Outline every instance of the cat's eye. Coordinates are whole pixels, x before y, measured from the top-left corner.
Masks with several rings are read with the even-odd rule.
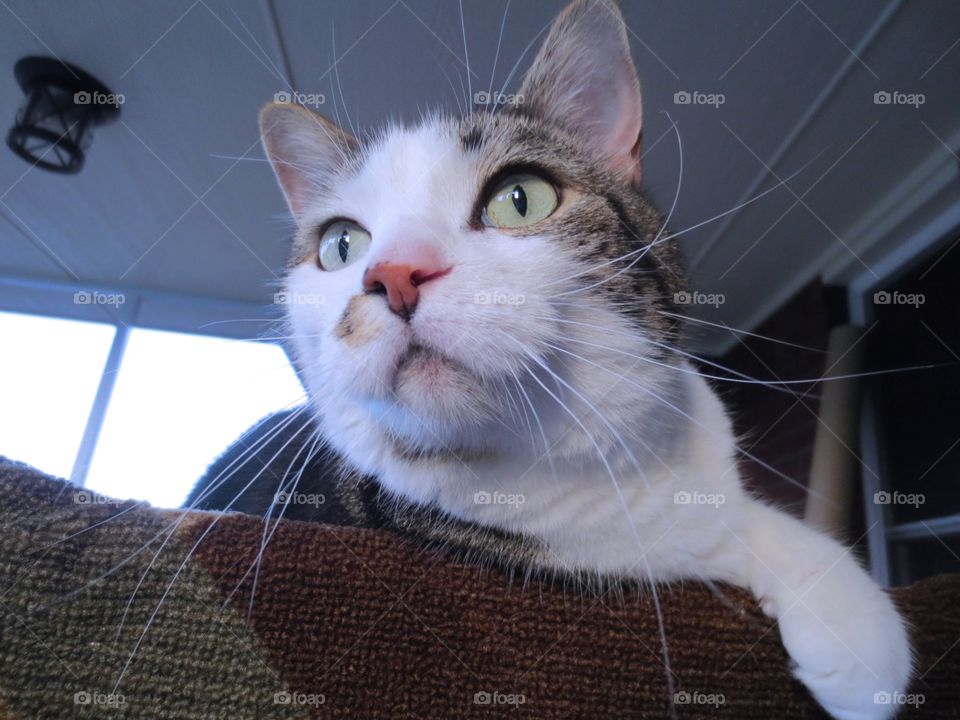
[[[482,215],[482,221],[489,226],[508,229],[525,227],[541,221],[550,216],[557,207],[559,201],[557,191],[551,183],[541,177],[530,174],[516,174],[508,177],[494,189],[486,202]]]
[[[368,251],[371,241],[371,236],[366,230],[353,221],[345,220],[337,220],[324,228],[321,235],[318,254],[320,266],[325,270],[331,271],[342,269],[363,257]]]

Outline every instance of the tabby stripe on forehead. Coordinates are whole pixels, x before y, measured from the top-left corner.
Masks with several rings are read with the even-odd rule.
[[[460,136],[463,149],[468,152],[478,150],[483,143],[484,139],[483,133],[481,129],[475,126]]]

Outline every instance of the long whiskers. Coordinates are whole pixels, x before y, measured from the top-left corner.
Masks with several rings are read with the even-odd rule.
[[[165,588],[157,604],[149,617],[132,650],[120,672],[114,686],[113,692],[117,691],[124,677],[166,598],[195,551],[224,515],[216,516],[200,535],[189,550]],[[309,420],[288,439],[264,465],[227,504],[223,511],[228,511],[270,466],[273,461],[309,424]],[[152,568],[165,545],[172,537],[176,529],[186,516],[186,511],[183,512],[173,528],[152,558],[150,563],[140,579],[124,611],[117,634],[118,638],[126,617],[132,605],[134,599],[145,578]],[[304,406],[293,413],[286,421],[291,421],[308,407]]]
[[[315,429],[311,434],[292,459],[282,477],[270,506],[265,513],[263,530],[260,547],[254,562],[255,571],[252,583],[247,613],[247,622],[252,618],[254,601],[259,580],[263,556],[269,543],[276,531],[289,505],[290,500],[295,501],[297,488],[305,471],[316,454],[323,439],[319,429]],[[286,490],[286,478],[296,463],[302,452],[311,442],[310,449],[295,476],[290,491]],[[270,516],[281,494],[289,491],[288,502],[284,503],[271,529],[270,524]],[[249,570],[241,579],[240,584],[249,575]]]
[[[723,439],[723,435],[715,430],[710,428],[657,393],[627,375],[623,375],[568,350],[550,345],[556,351],[571,355],[580,359],[580,360],[607,372],[617,374],[622,380],[644,392],[718,439]],[[821,494],[811,489],[755,456],[746,450],[734,445],[733,450],[763,467],[785,481],[833,505],[832,501]]]
[[[797,170],[770,187],[736,206],[687,228],[669,234],[656,241],[656,245],[659,245],[723,218],[748,206],[784,186],[788,182],[801,173],[817,159],[823,151],[803,165]],[[566,277],[551,281],[535,288],[538,290],[565,282],[594,272],[604,267],[627,260],[639,254],[647,252],[655,246],[652,242],[643,246],[617,257],[590,266]],[[638,242],[643,242],[641,238],[637,237]]]
[[[529,395],[523,387],[522,383],[515,370],[511,370],[517,388],[532,413],[544,445],[544,452],[553,478],[556,483],[557,475],[552,453],[553,446],[550,445],[543,425],[539,415]],[[537,458],[538,463],[540,458]]]
[[[472,82],[469,57],[468,47],[463,8],[463,4],[462,0],[458,0],[460,18],[463,41],[464,53],[464,60],[466,69],[467,85],[467,107],[469,112],[472,112],[473,104],[473,99]]]
[[[497,65],[498,63],[505,26],[510,5],[511,0],[507,0],[505,5],[498,36],[498,40],[491,72],[490,81],[486,90],[488,91],[492,91],[494,86]]]
[[[207,497],[224,483],[259,451],[264,447],[291,422],[295,419],[295,415],[257,440],[230,463],[188,507],[182,509],[175,520],[162,528],[137,549],[102,573],[86,582],[81,586],[61,596],[46,603],[34,606],[33,611],[39,611],[51,606],[67,601],[114,574],[134,560],[162,536],[166,534],[169,538],[189,512],[193,510]],[[49,549],[60,543],[113,521],[121,517],[128,511],[141,506],[135,504],[130,507],[99,522],[84,528],[41,549],[41,557]],[[239,442],[255,433],[263,423],[258,423],[242,435]]]
[[[722,370],[736,376],[732,378],[705,373],[696,369],[664,362],[648,356],[631,353],[625,350],[570,337],[564,338],[570,341],[627,356],[646,363],[678,372],[725,382],[762,385],[776,391],[783,392],[797,398],[797,393],[781,385],[792,384],[792,381],[767,381],[754,378],[746,374],[708,359],[655,340],[639,333],[631,333],[605,328],[602,332],[624,337],[660,348],[672,353]],[[551,318],[543,317],[543,319],[561,323],[586,327],[596,330],[596,326],[590,324],[563,318]]]
[[[657,310],[658,314],[692,323],[705,325],[726,330],[736,335],[741,335],[764,340],[773,343],[817,353],[826,353],[824,349],[804,345],[744,330],[733,328],[723,323],[717,323],[686,315],[662,310]]]
[[[610,479],[626,517],[628,524],[641,552],[641,557],[650,586],[656,612],[668,687],[668,694],[671,700],[671,713],[675,716],[675,709],[673,705],[674,685],[662,611],[652,569],[646,555],[647,551],[636,526],[613,470],[599,444],[580,419],[567,405],[542,382],[530,368],[526,367],[528,374],[577,424],[593,446]],[[534,355],[521,345],[521,349],[549,373],[559,380],[557,376]],[[588,403],[589,408],[604,420],[598,410]]]

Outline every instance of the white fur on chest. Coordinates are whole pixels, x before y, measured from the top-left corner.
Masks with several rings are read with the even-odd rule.
[[[358,434],[367,439],[362,448],[344,448],[362,452],[366,470],[378,476],[385,487],[413,502],[434,505],[457,518],[540,539],[547,546],[551,563],[564,569],[607,574],[646,577],[647,562],[657,581],[703,576],[704,564],[710,562],[727,535],[720,521],[739,528],[744,499],[735,462],[734,437],[721,402],[702,378],[689,373],[683,377],[690,392],[686,439],[670,457],[652,457],[646,448],[634,447],[633,455],[648,458],[638,470],[622,447],[606,455],[612,474],[593,452],[549,464],[541,453],[521,452],[491,462],[446,460],[439,463],[411,463],[397,459],[386,446],[371,454],[370,432]],[[365,423],[358,417],[358,429]]]

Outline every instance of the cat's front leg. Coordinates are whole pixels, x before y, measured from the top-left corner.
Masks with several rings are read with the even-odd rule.
[[[833,717],[843,720],[876,720],[892,717],[898,708],[895,700],[906,692],[913,667],[906,625],[889,597],[860,566],[847,548],[794,518],[757,502],[748,504],[748,522],[739,529],[729,528],[735,543],[742,545],[749,568],[747,580],[766,613],[778,620],[782,641],[793,662],[793,673]]]

